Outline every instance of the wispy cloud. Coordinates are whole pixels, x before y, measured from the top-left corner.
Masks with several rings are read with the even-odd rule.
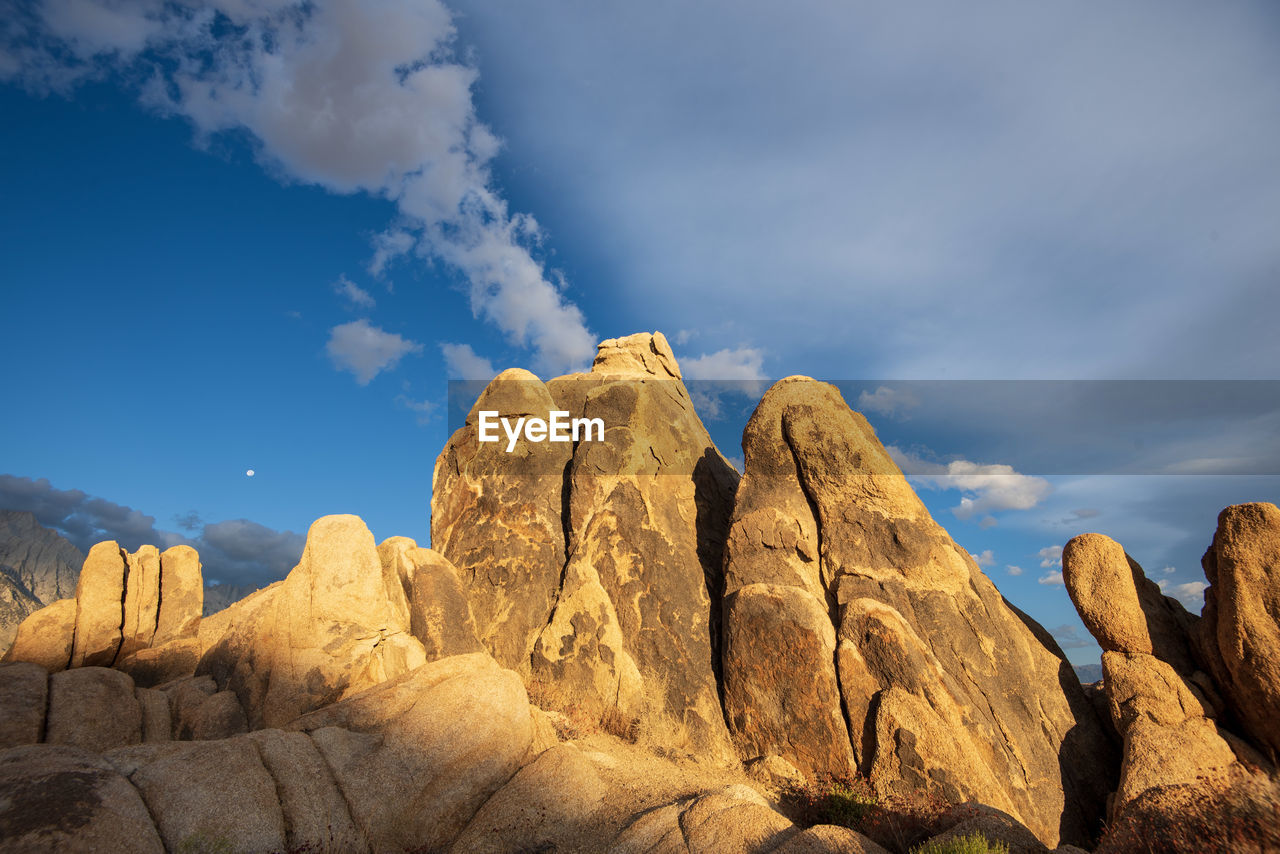
[[[1036,580],[1039,584],[1049,586],[1064,586],[1065,584],[1062,571],[1054,571],[1045,574]]]
[[[920,405],[919,399],[908,390],[898,390],[884,386],[880,386],[872,393],[865,391],[860,392],[858,399],[858,408],[864,412],[869,411],[890,417],[903,417],[907,411]]]
[[[726,396],[736,396],[753,401],[763,394],[767,376],[763,370],[764,351],[758,348],[744,347],[726,348],[709,354],[679,359],[680,369],[699,414],[706,419],[720,419],[724,414],[724,400]]]
[[[374,308],[376,304],[375,299],[365,290],[359,287],[343,274],[333,285],[334,292],[347,301],[351,307],[366,310]]]
[[[422,345],[372,325],[368,320],[362,319],[333,327],[325,350],[336,368],[353,373],[359,385],[366,385],[381,372],[394,367],[404,355],[422,351]]]
[[[1058,545],[1052,545],[1039,550],[1038,554],[1041,568],[1061,567],[1062,563],[1062,546]]]
[[[437,0],[407,0],[244,3],[240,0],[218,0],[198,6],[146,0],[129,5],[103,0],[43,0],[0,29],[0,79],[15,80],[31,89],[68,91],[85,79],[143,80],[141,101],[162,113],[189,119],[202,140],[224,132],[248,132],[262,164],[283,179],[315,184],[337,193],[364,192],[392,200],[399,209],[395,224],[375,238],[370,270],[380,276],[392,260],[416,249],[445,261],[466,275],[473,314],[494,324],[515,344],[533,349],[534,362],[551,371],[587,364],[596,345],[582,314],[534,256],[542,231],[530,215],[510,211],[492,177],[489,166],[501,143],[477,115],[472,95],[478,71],[453,53],[455,30],[450,11]]]
[[[1024,571],[1020,566],[1014,565],[1007,565],[1006,569],[1009,575],[1014,576],[1021,576]]]
[[[992,549],[987,549],[978,554],[973,556],[975,561],[979,567],[987,568],[994,566],[995,560]]]
[[[441,343],[440,348],[445,360],[449,377],[456,379],[489,381],[498,373],[489,359],[479,356],[469,344]]]

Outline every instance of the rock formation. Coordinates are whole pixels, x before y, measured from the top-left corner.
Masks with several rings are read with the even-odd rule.
[[[1280,512],[1274,504],[1254,503],[1228,507],[1219,515],[1217,532],[1202,562],[1208,581],[1201,621],[1193,635],[1193,643],[1209,672],[1213,674],[1243,730],[1275,763],[1280,755]]]
[[[1045,631],[1005,601],[971,558],[934,522],[861,416],[851,412],[835,388],[800,376],[781,381],[767,392],[744,432],[745,473],[738,492],[726,550],[724,703],[727,720],[744,758],[777,753],[805,772],[844,773],[855,767],[883,791],[927,788],[952,801],[973,799],[1011,813],[1048,844],[1089,839],[1109,785],[1107,773],[1111,744],[1059,649]]]
[[[311,525],[301,561],[285,578],[202,622],[200,633],[204,650],[196,672],[212,676],[220,688],[233,690],[248,713],[251,727],[279,726],[297,717],[412,670],[427,661],[423,645],[412,636],[404,585],[394,565],[384,565],[371,533],[358,516],[325,516]]]
[[[691,745],[701,752],[729,755],[717,687],[718,602],[724,527],[738,476],[715,447],[698,417],[665,337],[657,333],[603,341],[590,373],[567,375],[544,384],[528,372],[506,371],[493,380],[437,461],[433,483],[432,542],[462,573],[482,641],[497,659],[536,683],[550,683],[585,708],[649,722],[665,718],[688,732]],[[546,418],[552,409],[570,413],[571,418],[600,418],[606,427],[602,441],[526,443],[509,455],[501,443],[478,442],[477,415],[484,410]]]
[[[1017,852],[1043,853],[1061,840],[1090,844],[1103,819],[1122,822],[1162,804],[1243,800],[1265,824],[1280,796],[1273,761],[1280,744],[1280,511],[1266,503],[1226,508],[1203,564],[1210,582],[1202,618],[1162,595],[1118,544],[1094,534],[1073,539],[1064,550],[1064,578],[1081,617],[1103,647],[1103,687],[1088,696],[1048,633],[1010,604],[928,513],[864,420],[830,386],[799,376],[778,382],[762,399],[744,433],[745,474],[739,480],[700,422],[666,339],[646,334],[602,342],[592,371],[543,381],[524,371],[507,371],[491,382],[437,460],[433,480],[432,549],[400,536],[378,543],[358,516],[325,516],[312,524],[301,560],[286,578],[207,617],[199,556],[189,548],[93,546],[70,593],[25,617],[0,668],[0,848],[7,850],[785,852],[903,852],[928,835],[943,843],[977,831]],[[922,797],[948,802],[910,842],[845,827],[797,825],[782,794],[830,776],[862,775],[884,805]],[[601,419],[602,437],[569,442],[480,442],[479,412]],[[0,569],[0,589],[29,591],[26,575]]]
[[[1111,813],[1116,817],[1148,793],[1177,787],[1213,792],[1238,785],[1242,775],[1274,773],[1280,703],[1280,631],[1277,627],[1280,556],[1280,512],[1271,504],[1247,504],[1225,508],[1203,564],[1211,585],[1205,592],[1206,604],[1201,618],[1187,613],[1177,601],[1163,595],[1118,543],[1100,534],[1084,534],[1068,542],[1063,552],[1064,581],[1081,618],[1103,648],[1104,686],[1114,725],[1124,741],[1123,765]]]
[[[84,667],[117,667],[147,685],[162,683],[194,668],[203,589],[198,554],[188,546],[175,546],[162,553],[154,546],[144,546],[131,555],[111,540],[93,546],[79,573],[74,599],[62,599],[28,616],[19,626],[14,642],[2,660],[36,662],[50,671]]]

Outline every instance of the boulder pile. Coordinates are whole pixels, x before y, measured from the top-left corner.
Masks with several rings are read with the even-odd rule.
[[[907,836],[878,839],[803,816],[795,792],[840,791],[846,811],[866,808],[845,789],[813,789],[855,779],[875,804],[920,801],[940,805],[909,843],[980,833],[1019,852],[1077,852],[1113,823],[1168,798],[1270,791],[1280,739],[1280,511],[1265,503],[1227,508],[1203,564],[1210,584],[1200,618],[1163,595],[1116,542],[1089,533],[1064,548],[1064,576],[1074,604],[1104,650],[1104,696],[1090,700],[1051,635],[1004,599],[970,556],[934,521],[864,419],[830,386],[802,376],[781,380],[764,395],[744,432],[741,476],[710,440],[667,340],[657,333],[603,341],[591,371],[544,381],[510,369],[489,383],[434,465],[430,549],[402,536],[378,543],[359,516],[324,516],[311,526],[300,563],[282,580],[202,620],[202,568],[194,550],[97,544],[84,560],[75,593],[27,616],[0,668],[0,847],[7,850],[302,851],[906,852]],[[511,417],[600,419],[602,436],[565,442],[485,442],[481,412]]]

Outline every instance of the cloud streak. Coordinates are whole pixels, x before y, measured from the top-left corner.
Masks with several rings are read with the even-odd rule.
[[[318,185],[336,193],[366,193],[393,201],[399,210],[396,222],[375,239],[369,269],[378,276],[411,251],[444,260],[466,276],[472,313],[498,327],[512,343],[532,349],[536,365],[551,372],[587,364],[596,344],[581,313],[533,255],[543,235],[530,215],[512,212],[495,187],[489,166],[501,143],[477,115],[472,95],[477,69],[455,57],[453,15],[439,0],[323,0],[318,3],[218,0],[196,6],[148,1],[125,5],[105,0],[43,0],[0,31],[0,80],[16,81],[35,91],[68,91],[85,79],[109,77],[138,82],[141,101],[162,113],[189,119],[202,141],[223,133],[248,133],[260,162],[281,179]]]

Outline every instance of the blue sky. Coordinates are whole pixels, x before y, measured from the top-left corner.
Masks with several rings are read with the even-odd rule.
[[[596,339],[661,328],[692,378],[753,384],[792,374],[868,382],[845,389],[913,473],[925,502],[1014,602],[1067,640],[1080,629],[1047,549],[1086,529],[1108,532],[1190,604],[1217,510],[1236,501],[1277,499],[1276,386],[1257,382],[1226,402],[1202,384],[1131,386],[1123,431],[1103,395],[1065,398],[945,393],[904,380],[1275,380],[1280,347],[1280,161],[1280,15],[1271,3],[1144,2],[921,4],[584,3],[358,2],[47,0],[8,5],[0,29],[0,248],[9,411],[0,428],[0,495],[79,539],[193,540],[221,580],[258,584],[289,569],[311,520],[328,512],[360,513],[379,538],[399,533],[427,541],[431,467],[447,436],[446,379],[518,364],[548,377],[589,360]],[[727,395],[711,428],[725,453],[736,457],[747,397]],[[1076,661],[1097,656],[1088,644],[1068,650]]]

